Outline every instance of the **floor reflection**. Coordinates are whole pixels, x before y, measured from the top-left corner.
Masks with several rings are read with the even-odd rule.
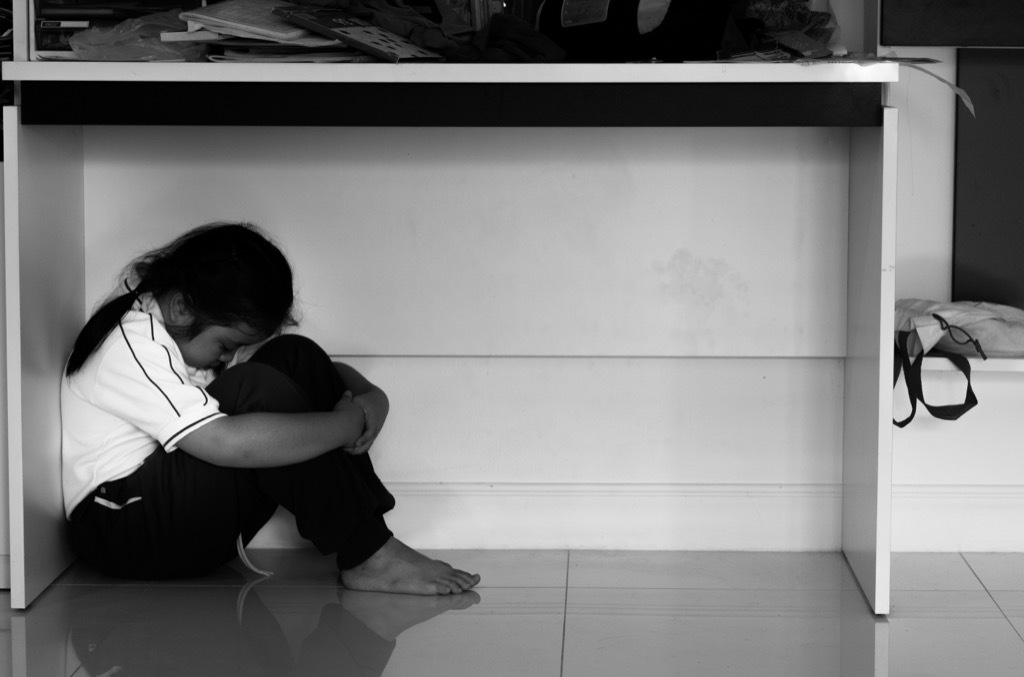
[[[0,677],[200,676],[485,677],[867,677],[1018,677],[1024,673],[1024,576],[1024,556],[905,555],[893,558],[897,584],[889,617],[874,616],[841,555],[814,553],[648,553],[512,551],[462,551],[448,555],[484,575],[485,587],[456,597],[425,597],[352,592],[338,586],[336,572],[309,554],[286,552],[267,557],[274,577],[257,580],[249,571],[229,568],[200,580],[134,584],[112,581],[80,567],[63,577],[24,612],[0,613],[0,666]]]
[[[29,653],[39,658],[27,664],[27,675],[73,674],[81,677],[132,676],[172,677],[242,675],[268,677],[338,675],[349,677],[377,677],[382,676],[403,631],[450,611],[467,609],[481,601],[478,593],[472,591],[455,596],[425,597],[349,591],[343,588],[263,588],[254,582],[237,586],[111,586],[62,589],[64,600],[43,604],[25,614]],[[64,670],[46,672],[42,655],[58,647],[40,645],[36,640],[61,635],[53,622],[65,622]]]

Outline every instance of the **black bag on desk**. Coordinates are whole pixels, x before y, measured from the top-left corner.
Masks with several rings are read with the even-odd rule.
[[[567,51],[566,60],[574,62],[621,62],[657,60],[669,62],[716,59],[733,6],[738,0],[671,0],[660,22],[651,30],[642,32],[639,14],[639,0],[545,0],[538,13],[538,29]]]

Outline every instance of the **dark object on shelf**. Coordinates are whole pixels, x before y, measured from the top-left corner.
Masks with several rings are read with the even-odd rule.
[[[881,0],[881,45],[989,47],[1024,47],[1024,4],[1018,0],[962,0],[939,2],[931,0]]]
[[[565,51],[553,41],[539,32],[523,19],[510,14],[496,14],[491,16],[483,28],[476,33],[469,49],[462,52],[467,60],[494,63],[548,63],[565,61]]]
[[[715,60],[721,47],[728,20],[736,0],[672,0],[660,24],[652,30],[642,34],[638,25],[638,0],[610,0],[606,3],[588,3],[577,0],[546,0],[539,13],[538,28],[567,51],[566,61],[574,62],[624,62],[658,60],[668,62]]]

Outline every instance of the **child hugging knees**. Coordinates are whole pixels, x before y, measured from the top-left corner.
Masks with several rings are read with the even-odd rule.
[[[383,391],[350,366],[333,362],[314,341],[280,330],[294,324],[292,271],[282,252],[253,225],[228,223],[202,226],[133,261],[126,270],[123,292],[107,301],[90,318],[74,343],[61,388],[64,501],[73,544],[81,558],[109,575],[134,578],[168,578],[203,574],[233,559],[281,505],[293,513],[300,534],[324,554],[335,555],[343,586],[356,590],[432,595],[456,594],[476,586],[479,577],[430,558],[396,539],[384,521],[395,500],[376,475],[368,453],[388,416],[389,402]],[[240,347],[260,345],[248,360],[227,368]]]

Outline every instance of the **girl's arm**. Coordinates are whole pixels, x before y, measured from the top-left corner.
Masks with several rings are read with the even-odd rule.
[[[353,394],[353,401],[362,408],[365,419],[364,429],[356,440],[351,445],[345,445],[345,451],[351,454],[362,454],[369,450],[382,428],[389,412],[390,404],[387,395],[379,388],[366,379],[362,374],[347,364],[335,362],[334,365],[345,388]]]
[[[286,413],[253,412],[217,418],[183,437],[178,446],[184,451],[200,459],[216,465],[232,467],[273,467],[296,464],[335,449],[354,445],[363,434],[366,427],[364,409],[347,393],[332,412]]]

